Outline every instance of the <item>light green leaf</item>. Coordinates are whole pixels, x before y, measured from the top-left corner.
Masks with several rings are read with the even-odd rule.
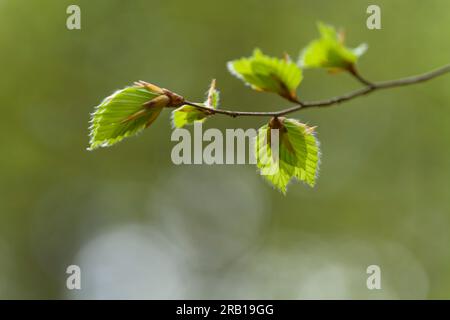
[[[313,41],[304,49],[300,55],[299,62],[299,66],[307,68],[319,68],[336,69],[340,70],[344,69],[348,70],[351,66],[355,64],[360,56],[367,50],[367,45],[363,44],[354,49],[346,47],[343,42],[343,34],[338,34],[333,27],[319,22],[318,24],[318,28],[322,38]]]
[[[117,91],[110,96],[104,99],[92,115],[90,130],[90,145],[88,150],[92,150],[97,148],[110,146],[120,141],[126,137],[134,135],[138,133],[149,125],[157,118],[161,111],[168,102],[168,97],[152,92],[142,87],[128,87]],[[150,101],[152,101],[151,105],[143,106]]]
[[[288,58],[282,59],[266,56],[259,49],[255,49],[252,56],[248,58],[243,58],[228,62],[227,66],[231,73],[242,80],[256,90],[263,91],[274,92],[287,99],[295,101],[297,96],[296,91],[302,79],[302,73],[300,68]]]
[[[310,127],[294,119],[285,119],[283,124],[287,131],[287,134],[283,134],[292,146],[295,153],[296,163],[292,164],[287,159],[286,162],[294,166],[294,177],[301,181],[305,182],[311,186],[315,185],[318,169],[320,157],[319,142],[314,134],[315,127]],[[287,143],[282,141],[282,145]]]
[[[192,124],[197,121],[204,122],[211,113],[205,110],[199,109],[193,106],[189,105],[183,105],[172,112],[172,124],[174,128],[181,128],[187,125]],[[216,81],[212,80],[210,87],[207,92],[207,96],[205,102],[198,104],[206,107],[216,109],[219,104],[219,92],[216,88]]]
[[[172,112],[172,123],[174,128],[181,128],[187,125],[192,124],[196,121],[203,122],[209,114],[205,111],[189,105],[183,105]]]
[[[284,194],[287,192],[287,186],[291,180],[293,175],[293,167],[286,164],[286,163],[275,158],[272,152],[270,141],[271,130],[268,125],[265,125],[258,130],[258,132],[255,143],[255,154],[256,164],[261,175],[270,183]]]
[[[308,126],[293,119],[289,119],[279,118],[279,137],[278,158],[272,154],[270,139],[271,129],[269,125],[265,125],[259,129],[255,144],[256,159],[257,165],[263,177],[285,195],[289,182],[295,178],[306,183],[311,186],[315,185],[318,169],[320,152],[319,151],[319,143],[314,134],[314,128]],[[274,169],[278,166],[278,170]]]
[[[206,101],[205,99],[204,105],[210,108],[217,109],[219,105],[220,92],[216,89],[216,81],[214,78],[211,82],[210,87],[207,92]]]

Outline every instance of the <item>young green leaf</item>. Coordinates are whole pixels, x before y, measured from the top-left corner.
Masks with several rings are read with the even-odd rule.
[[[318,170],[319,158],[319,144],[314,135],[314,128],[301,123],[294,119],[277,118],[273,118],[269,124],[264,126],[259,129],[255,145],[257,165],[265,179],[284,194],[286,193],[287,186],[293,178],[304,182],[311,186],[314,186]],[[271,132],[274,128],[279,130],[278,158],[272,155]],[[278,166],[278,170],[273,169]]]
[[[181,128],[187,125],[193,124],[196,121],[204,122],[211,113],[206,110],[199,109],[189,105],[183,105],[177,109],[172,112],[172,123],[174,128]],[[210,87],[207,92],[207,96],[205,102],[199,104],[209,108],[216,109],[219,104],[219,92],[216,88],[216,82],[214,78],[211,83]]]
[[[310,127],[294,119],[285,119],[283,124],[287,132],[283,137],[286,137],[295,152],[296,163],[292,164],[294,167],[294,177],[301,181],[303,181],[312,187],[315,185],[320,158],[319,142],[314,134],[315,127]],[[286,162],[290,163],[289,157]],[[283,146],[284,141],[282,143]]]
[[[258,130],[258,132],[255,143],[255,154],[256,164],[261,175],[270,183],[284,194],[287,192],[287,186],[291,180],[294,173],[293,171],[293,167],[288,165],[283,161],[282,161],[273,154],[270,142],[271,132],[271,128],[267,125],[265,125]]]
[[[299,66],[307,68],[326,68],[332,70],[348,70],[356,63],[358,59],[367,49],[367,44],[362,44],[354,49],[349,48],[344,45],[344,37],[343,33],[337,33],[333,27],[319,22],[318,27],[321,37],[321,38],[313,41],[304,49],[300,55],[299,62]]]
[[[170,103],[170,98],[166,95],[150,91],[146,86],[135,86],[126,88],[117,91],[110,96],[104,99],[92,115],[90,130],[90,145],[88,150],[92,150],[97,148],[110,146],[120,141],[126,137],[137,134],[152,123],[158,116],[163,108]]]
[[[172,124],[174,128],[181,128],[187,125],[193,124],[196,121],[204,122],[209,114],[208,112],[189,105],[183,105],[172,112]]]
[[[227,66],[230,72],[250,86],[255,90],[273,92],[291,101],[297,101],[297,96],[296,91],[302,79],[302,73],[300,68],[288,58],[282,59],[266,56],[259,49],[255,49],[252,56],[248,58],[243,58],[228,62]]]
[[[211,82],[209,89],[208,88],[206,99],[204,103],[205,105],[206,106],[210,108],[217,109],[219,105],[220,92],[216,89],[216,81],[214,78]]]

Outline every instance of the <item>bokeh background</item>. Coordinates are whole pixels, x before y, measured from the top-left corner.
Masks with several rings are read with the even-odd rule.
[[[107,149],[88,152],[88,120],[94,106],[110,93],[140,79],[153,82],[200,101],[212,77],[216,78],[222,94],[222,105],[249,110],[275,110],[287,105],[276,96],[251,91],[227,72],[225,65],[229,60],[250,54],[255,46],[272,55],[282,55],[285,51],[296,57],[300,49],[317,36],[315,21],[320,20],[345,28],[350,47],[366,41],[370,49],[360,62],[361,72],[372,80],[383,80],[424,72],[450,62],[450,1],[442,0],[251,1],[162,1],[146,0],[48,1],[0,0],[1,119],[0,124],[0,299],[194,298],[375,299],[450,299],[450,187],[450,75],[420,85],[379,92],[333,108],[307,110],[294,116],[317,127],[323,153],[320,178],[314,190],[302,184],[293,184],[285,197],[265,183],[252,165],[174,166],[169,155],[173,146],[169,112],[165,112],[144,134]],[[359,84],[345,74],[329,75],[322,71],[307,71],[299,92],[302,100],[325,98],[357,88]],[[205,122],[205,128],[261,127],[263,119],[216,117]],[[73,263],[82,269],[82,291],[66,290],[66,268]],[[382,10],[382,30],[366,29],[367,5],[378,4]],[[71,4],[80,5],[82,30],[66,30],[66,7]],[[382,290],[366,289],[366,267],[373,264],[381,266]]]

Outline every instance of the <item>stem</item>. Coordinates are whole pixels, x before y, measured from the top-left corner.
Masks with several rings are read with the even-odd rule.
[[[352,64],[349,68],[348,70],[350,73],[352,75],[361,83],[366,86],[372,87],[374,84],[363,77],[359,72],[356,67],[356,65]]]
[[[185,104],[207,111],[211,114],[221,114],[233,117],[234,118],[240,116],[255,116],[274,117],[283,116],[306,108],[317,107],[323,107],[330,106],[351,100],[378,90],[398,87],[410,85],[427,81],[450,72],[450,64],[420,75],[419,75],[393,80],[373,83],[361,77],[355,67],[350,69],[353,71],[349,71],[355,78],[365,85],[364,87],[349,93],[331,98],[330,99],[304,102],[296,101],[296,105],[279,111],[263,112],[236,111],[220,109],[215,109],[199,105],[189,101],[185,101]]]

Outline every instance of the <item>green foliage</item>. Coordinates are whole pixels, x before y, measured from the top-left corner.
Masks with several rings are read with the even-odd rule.
[[[90,145],[88,150],[92,150],[97,148],[110,146],[118,142],[127,137],[137,134],[152,123],[159,115],[163,107],[167,105],[168,101],[167,97],[150,91],[143,87],[128,87],[117,91],[110,96],[104,99],[100,105],[96,107],[96,109],[92,116],[90,130]],[[150,101],[155,101],[148,108],[143,105]]]
[[[203,122],[211,113],[206,110],[199,109],[193,106],[187,105],[183,105],[177,109],[172,112],[172,124],[174,128],[181,128],[187,125],[193,124],[196,120],[197,121]],[[214,78],[207,93],[205,102],[203,104],[199,103],[199,104],[209,108],[216,109],[219,104],[219,92],[216,88],[216,82]]]
[[[274,92],[287,99],[292,101],[296,101],[296,91],[302,79],[302,73],[300,68],[288,58],[282,59],[266,56],[259,49],[255,49],[252,56],[248,58],[243,58],[228,62],[228,68],[231,73],[242,80],[256,90],[263,91]]]
[[[207,93],[206,100],[202,103],[193,103],[168,90],[143,81],[136,82],[134,87],[128,87],[115,93],[103,101],[96,109],[91,120],[90,143],[89,150],[112,145],[127,137],[138,133],[151,124],[165,107],[177,108],[172,113],[172,123],[174,128],[180,128],[198,121],[202,122],[215,113],[219,103],[219,92],[213,79]],[[368,47],[364,44],[355,49],[344,47],[342,33],[337,33],[333,27],[320,23],[318,25],[321,38],[311,42],[301,55],[297,65],[287,55],[282,59],[265,55],[260,49],[255,49],[252,56],[231,61],[227,65],[230,72],[255,90],[273,92],[290,101],[300,105],[297,96],[297,89],[303,79],[301,66],[311,68],[326,68],[330,70],[347,70],[354,74],[356,61]],[[295,120],[282,117],[273,117],[269,123],[259,129],[255,147],[257,166],[265,179],[285,194],[289,182],[293,180],[302,181],[311,186],[315,186],[319,161],[319,143],[314,134],[314,127],[310,127]],[[279,150],[272,150],[271,135],[273,129],[279,129]],[[236,116],[236,112],[222,111],[226,114]]]
[[[193,124],[196,120],[197,121],[203,122],[209,114],[208,112],[189,105],[183,105],[177,109],[172,112],[172,124],[174,128],[181,128],[187,125]]]
[[[367,44],[362,44],[354,49],[349,48],[344,46],[344,37],[343,33],[339,33],[331,26],[319,22],[318,27],[321,37],[322,38],[312,41],[302,52],[299,59],[299,65],[306,68],[316,68],[339,69],[348,69],[357,62],[358,58],[367,50]]]
[[[220,97],[220,93],[216,88],[216,81],[217,80],[213,79],[208,90],[205,102],[204,103],[207,107],[215,109],[218,108],[219,104]]]
[[[314,186],[317,177],[320,153],[319,148],[319,143],[314,134],[314,127],[310,127],[294,119],[274,118],[269,124],[264,126],[259,129],[255,144],[255,150],[257,162],[257,166],[265,179],[284,194],[290,181],[294,178],[300,181],[303,181],[309,185]],[[279,135],[278,158],[271,148],[271,130],[279,129]]]

